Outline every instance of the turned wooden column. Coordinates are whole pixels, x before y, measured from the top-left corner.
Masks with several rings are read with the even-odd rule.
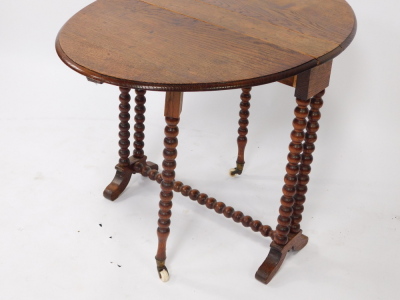
[[[285,245],[288,241],[288,236],[289,232],[296,234],[300,232],[300,224],[302,217],[302,213],[304,209],[305,195],[307,191],[307,186],[311,169],[310,165],[313,159],[312,154],[315,148],[314,144],[317,138],[316,132],[319,128],[318,120],[320,119],[320,114],[319,110],[322,106],[323,102],[321,98],[329,84],[332,65],[332,60],[324,63],[281,82],[295,87],[295,95],[297,99],[298,106],[295,110],[296,117],[293,121],[294,130],[291,135],[292,141],[289,147],[288,163],[286,169],[285,184],[283,187],[283,194],[279,211],[278,222],[274,236],[274,242],[278,245]],[[311,104],[311,111],[306,107]]]
[[[134,147],[133,156],[138,159],[142,158],[144,155],[144,150],[143,152],[145,133],[144,135],[145,125],[144,126],[146,108],[144,104],[146,103],[146,99],[145,95],[147,90],[139,89],[134,90],[136,94],[135,101],[136,104],[135,109],[136,114],[134,120],[135,120],[134,131],[135,129],[134,137],[134,141],[133,145]]]
[[[130,114],[129,112],[131,107],[129,103],[131,98],[129,94],[130,88],[119,87],[121,93],[119,97],[120,102],[119,107],[120,112],[119,117],[120,122],[119,125],[119,145],[120,149],[118,153],[119,153],[119,163],[115,166],[116,173],[111,183],[107,186],[103,192],[103,196],[108,199],[114,201],[124,190],[128,184],[132,175],[133,171],[130,166],[131,163],[129,158],[130,152],[129,148],[130,144],[130,126],[129,122],[130,118]]]
[[[289,145],[289,153],[287,157],[288,161],[286,168],[287,173],[284,178],[285,183],[282,189],[283,195],[280,200],[281,204],[279,209],[278,224],[274,236],[274,242],[279,245],[284,245],[289,241],[287,236],[290,231],[291,219],[293,211],[294,199],[293,197],[296,191],[297,177],[299,170],[299,164],[301,160],[302,144],[305,135],[304,130],[307,124],[306,119],[308,112],[308,105],[311,100],[302,100],[297,97],[296,101],[298,105],[294,111],[296,117],[293,121],[293,126],[294,130],[291,133],[291,139],[292,141]]]
[[[130,88],[119,87],[121,93],[119,97],[120,103],[119,108],[120,112],[119,117],[120,122],[119,125],[119,139],[120,137],[119,143],[120,149],[118,153],[120,157],[119,162],[122,166],[129,166],[129,157],[130,153],[129,149],[130,143],[129,139],[130,135],[130,126],[129,122],[130,118],[130,114],[129,112],[131,107],[129,103],[131,99],[130,93]]]
[[[242,225],[273,239],[270,252],[257,272],[257,278],[266,284],[277,271],[287,252],[292,249],[299,250],[306,245],[308,239],[302,232],[300,225],[315,141],[321,93],[328,85],[332,60],[348,47],[356,34],[357,22],[352,8],[343,0],[316,1],[312,0],[259,0],[255,1],[233,0],[226,1],[216,0],[191,1],[187,0],[114,0],[110,1],[95,1],[72,16],[61,29],[56,39],[56,51],[61,60],[69,67],[93,82],[121,86],[119,161],[115,178],[103,193],[110,200],[116,199],[126,187],[133,173],[140,174],[160,184],[161,188],[159,207],[157,266],[161,279],[166,280],[169,276],[165,265],[167,240],[170,230],[173,193],[177,192]],[[230,172],[234,175],[242,173],[245,161],[244,156],[247,140],[251,87],[272,83],[279,80],[295,88],[297,102],[286,171],[276,230],[212,197],[175,180],[175,174],[180,116],[183,92],[213,91],[229,89],[241,89],[240,118],[237,142],[238,146],[236,168]],[[166,126],[165,130],[163,170],[159,173],[156,165],[149,163],[144,152],[145,90],[167,92],[165,110]],[[136,89],[135,121],[133,151],[129,157],[129,91],[128,87]],[[307,107],[313,97],[310,115]],[[207,119],[207,114],[197,117]],[[139,41],[145,41],[145,47],[141,45]]]
[[[322,97],[325,93],[325,89],[312,98],[310,104],[311,108],[308,115],[308,121],[306,127],[305,141],[303,145],[303,152],[301,156],[301,161],[297,178],[296,193],[294,196],[293,214],[291,217],[292,220],[291,225],[291,232],[296,233],[300,232],[300,223],[302,219],[302,213],[304,209],[303,205],[306,200],[307,186],[309,179],[309,174],[311,171],[311,164],[313,160],[312,154],[315,149],[314,143],[317,141],[317,132],[319,128],[318,120],[321,118],[320,109],[323,105]]]
[[[293,121],[293,125],[294,129],[291,134],[292,141],[289,146],[288,163],[286,169],[285,184],[283,187],[283,194],[279,211],[277,230],[272,233],[273,239],[269,254],[259,268],[255,275],[256,279],[266,284],[275,276],[283,262],[289,250],[300,251],[308,242],[308,237],[303,234],[300,225],[304,208],[303,205],[306,199],[307,185],[309,181],[309,174],[311,170],[311,164],[313,159],[312,154],[315,149],[314,143],[318,140],[316,133],[319,128],[318,120],[321,116],[319,111],[323,104],[322,98],[329,83],[332,65],[332,60],[325,63],[303,72],[293,77],[282,81],[282,83],[295,87],[295,93],[296,99],[298,105],[295,110],[296,117]],[[310,104],[310,111],[306,108]]]
[[[247,136],[248,131],[247,127],[249,123],[248,118],[250,114],[249,110],[250,106],[250,102],[251,96],[250,92],[252,87],[247,87],[242,89],[240,107],[241,109],[239,113],[240,118],[238,122],[239,125],[238,132],[239,135],[237,139],[238,150],[238,154],[236,164],[236,168],[231,169],[231,175],[233,176],[237,174],[240,175],[243,171],[244,166],[245,162],[244,157],[245,148],[247,143],[247,139],[246,134]]]
[[[135,109],[136,114],[134,118],[135,122],[134,128],[135,132],[133,136],[134,140],[133,146],[134,148],[132,157],[130,154],[130,139],[130,112],[131,107],[130,104],[131,97],[129,93],[131,88],[119,87],[121,93],[119,97],[120,102],[119,107],[120,112],[119,117],[120,122],[119,125],[119,162],[115,167],[117,171],[111,183],[106,188],[103,193],[104,197],[112,201],[118,198],[121,193],[125,190],[131,178],[132,174],[137,173],[132,166],[139,161],[143,167],[147,166],[151,169],[157,170],[158,166],[151,162],[147,161],[147,158],[144,154],[143,148],[144,146],[144,132],[145,126],[144,124],[145,118],[144,114],[146,110],[144,105],[146,101],[145,95],[146,91],[142,89],[135,89],[136,95],[135,100],[136,104]]]
[[[177,152],[176,148],[178,144],[178,140],[177,137],[179,132],[178,125],[182,106],[183,92],[166,92],[165,111],[165,118],[167,125],[164,130],[165,134],[164,144],[165,148],[163,152],[164,159],[162,165],[163,169],[162,174],[161,190],[160,194],[158,227],[157,231],[158,241],[158,248],[156,256],[157,267],[160,277],[163,281],[167,281],[169,277],[168,271],[165,265],[166,255],[166,244],[170,231],[170,224],[173,193],[175,174]]]

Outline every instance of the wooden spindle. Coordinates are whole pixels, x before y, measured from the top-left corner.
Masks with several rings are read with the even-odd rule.
[[[129,102],[131,98],[129,92],[130,88],[119,87],[121,93],[119,97],[120,103],[119,108],[120,112],[119,117],[120,122],[119,125],[119,147],[120,145],[119,156],[120,156],[119,163],[123,166],[129,166],[129,156],[130,152],[129,149],[130,143],[129,139],[130,135],[129,129],[131,128],[129,123],[130,117],[129,110],[130,112],[130,106]]]
[[[212,197],[208,197],[208,195],[203,193],[196,189],[192,189],[190,185],[185,185],[179,181],[174,182],[174,191],[179,192],[184,196],[189,197],[191,200],[196,201],[201,205],[205,205],[209,209],[213,210],[219,214],[223,214],[227,218],[232,218],[233,222],[240,223],[245,227],[249,227],[255,232],[260,232],[263,236],[268,237],[273,237],[273,232],[271,227],[267,225],[263,225],[260,220],[253,220],[252,217],[245,215],[240,211],[235,211],[233,207],[227,205],[223,202],[218,201]]]
[[[306,200],[307,186],[309,179],[309,174],[311,171],[311,164],[313,160],[312,154],[315,149],[314,143],[317,141],[317,132],[319,128],[318,120],[321,118],[320,109],[323,105],[322,97],[325,93],[325,89],[312,98],[310,105],[311,108],[308,115],[308,120],[306,128],[305,141],[303,145],[303,152],[301,156],[301,162],[297,178],[296,193],[294,196],[293,214],[291,217],[291,233],[297,233],[301,231],[300,224],[302,217],[302,212],[305,210],[303,205]]]
[[[179,118],[172,118],[166,117],[167,126],[165,128],[165,133],[166,137],[164,140],[164,144],[165,148],[163,152],[164,160],[162,166],[163,166],[161,187],[159,207],[160,208],[159,212],[158,229],[157,231],[159,240],[159,248],[156,257],[157,260],[161,261],[165,261],[166,257],[165,248],[166,250],[166,242],[170,231],[169,227],[170,223],[173,193],[173,187],[175,175],[175,170],[176,164],[175,159],[177,155],[176,147],[178,143],[177,137],[179,130],[177,126],[179,122]]]
[[[308,112],[308,105],[311,100],[302,100],[297,97],[296,101],[298,105],[294,111],[296,117],[292,122],[294,130],[291,133],[291,139],[292,141],[289,145],[289,153],[287,157],[288,161],[286,168],[287,173],[284,178],[285,184],[282,189],[283,195],[281,198],[281,205],[279,209],[278,224],[274,236],[274,242],[279,245],[285,245],[288,241],[288,235],[290,230],[291,218],[293,211],[292,207],[295,201],[293,197],[296,191],[297,177],[299,170],[299,165],[303,148],[302,144],[305,136],[304,130],[307,124],[306,119]]]
[[[146,108],[144,104],[146,103],[146,99],[145,95],[147,90],[139,89],[134,90],[136,94],[135,101],[136,104],[135,109],[136,114],[134,120],[135,120],[134,131],[135,129],[134,138],[134,142],[133,146],[134,146],[133,156],[139,159],[144,156],[144,150],[143,152],[145,134],[144,133],[145,127],[144,123],[145,119],[145,114]]]
[[[158,248],[156,256],[157,268],[160,277],[163,281],[167,281],[169,277],[168,271],[165,265],[166,255],[166,244],[170,231],[170,219],[172,214],[171,210],[172,206],[173,190],[174,184],[177,152],[176,148],[178,144],[178,140],[177,137],[179,133],[178,124],[180,120],[180,115],[182,107],[183,96],[182,92],[166,92],[165,109],[165,120],[167,124],[164,131],[165,134],[163,155],[164,159],[162,164],[163,170],[160,177],[152,171],[152,176],[147,167],[141,168],[148,173],[150,180],[153,176],[160,183],[161,189],[160,195],[158,227],[157,231],[158,241]]]
[[[249,216],[244,215],[241,211],[237,211],[232,207],[227,205],[223,202],[218,202],[215,198],[211,197],[204,193],[202,193],[196,189],[192,189],[191,186],[185,185],[180,181],[174,181],[173,190],[180,193],[184,196],[189,197],[191,200],[196,201],[201,205],[203,205],[219,214],[223,214],[227,218],[232,218],[234,222],[240,223],[245,227],[249,227],[255,232],[259,232],[265,237],[271,237],[272,239],[274,233],[272,229],[269,225],[264,225],[258,220],[254,220]],[[139,165],[140,170],[137,171],[143,175],[151,180],[160,182],[162,181],[161,174],[157,170],[153,170],[147,166],[143,167]]]
[[[246,88],[242,88],[240,107],[241,109],[239,113],[240,118],[238,122],[239,125],[238,132],[239,135],[237,139],[238,150],[238,154],[236,164],[236,168],[231,169],[231,175],[233,176],[236,174],[240,175],[243,170],[245,162],[244,157],[245,148],[247,143],[247,139],[246,134],[247,136],[248,131],[247,127],[249,123],[248,118],[250,114],[249,110],[250,106],[250,102],[251,96],[250,92],[251,90],[251,86]]]

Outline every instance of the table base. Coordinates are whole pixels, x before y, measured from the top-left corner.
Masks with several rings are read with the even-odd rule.
[[[132,174],[140,174],[160,184],[161,189],[159,207],[159,216],[157,233],[159,242],[156,256],[157,268],[160,278],[164,281],[169,280],[169,274],[165,265],[166,257],[166,244],[170,231],[172,200],[174,193],[179,193],[234,221],[257,232],[266,237],[270,237],[272,241],[269,254],[256,273],[256,279],[267,285],[279,269],[285,258],[288,251],[292,250],[296,251],[301,250],[309,241],[300,228],[309,179],[315,146],[319,126],[318,122],[321,116],[319,111],[323,104],[322,97],[329,82],[330,71],[332,63],[328,62],[298,75],[284,83],[295,86],[296,104],[294,111],[293,129],[290,135],[289,153],[287,157],[286,173],[282,190],[283,194],[280,200],[278,223],[275,230],[259,221],[219,201],[175,179],[175,174],[179,128],[178,127],[182,108],[183,92],[167,92],[164,113],[166,122],[163,155],[162,172],[158,172],[158,165],[148,161],[143,150],[144,145],[145,97],[146,90],[140,89],[135,90],[136,95],[135,100],[134,150],[132,157],[129,150],[130,126],[129,122],[130,118],[130,88],[120,87],[120,96],[119,153],[120,158],[116,168],[117,172],[113,180],[104,191],[104,195],[107,199],[114,200],[122,193],[130,181]],[[239,117],[237,168],[230,170],[233,176],[242,174],[245,161],[244,152],[247,142],[247,131],[251,94],[251,87],[242,88]]]

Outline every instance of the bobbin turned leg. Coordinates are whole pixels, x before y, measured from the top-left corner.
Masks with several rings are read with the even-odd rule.
[[[115,176],[111,183],[106,188],[103,193],[104,197],[110,200],[115,200],[124,191],[130,180],[132,174],[136,173],[132,166],[139,161],[147,165],[152,169],[158,169],[158,166],[150,162],[146,162],[146,157],[143,152],[144,142],[144,134],[143,132],[145,128],[144,123],[145,119],[144,114],[146,109],[144,105],[146,101],[145,95],[146,91],[137,89],[135,100],[136,104],[135,109],[135,120],[134,149],[133,156],[129,157],[130,152],[129,149],[130,143],[129,139],[130,135],[130,126],[129,122],[130,118],[130,106],[129,102],[131,98],[129,92],[131,88],[120,87],[121,94],[119,98],[121,102],[119,106],[120,113],[119,116],[120,121],[119,128],[120,130],[119,135],[120,139],[119,144],[120,148],[119,153],[120,158],[118,163],[115,167],[117,171]]]
[[[297,99],[298,106],[295,110],[296,117],[293,121],[293,125],[294,129],[291,135],[292,141],[289,146],[288,162],[286,169],[285,184],[283,187],[283,194],[279,211],[278,224],[274,233],[270,251],[267,257],[256,273],[256,279],[266,284],[271,280],[279,269],[285,258],[288,251],[292,250],[299,251],[307,244],[309,238],[302,234],[300,224],[304,208],[305,196],[309,179],[308,175],[311,171],[312,153],[315,149],[314,144],[317,138],[316,133],[319,128],[318,120],[320,119],[320,114],[319,110],[322,106],[323,102],[321,97],[324,95],[325,89],[329,84],[332,61],[331,61],[297,75],[295,79],[290,81],[295,83],[294,87],[296,88],[295,94]],[[311,109],[309,112],[306,105],[310,103]],[[309,100],[304,100],[311,97],[312,95],[316,95]],[[308,120],[304,119],[308,116]]]
[[[119,97],[120,103],[119,108],[120,112],[119,117],[120,121],[119,128],[119,139],[120,137],[119,146],[120,146],[119,155],[120,157],[119,162],[116,166],[117,171],[115,176],[111,183],[107,186],[103,193],[104,197],[110,200],[115,200],[122,192],[126,187],[130,180],[132,173],[132,169],[130,168],[129,155],[130,154],[129,147],[130,143],[129,139],[130,135],[129,129],[131,128],[129,123],[130,117],[129,110],[130,112],[130,106],[129,102],[131,99],[129,92],[130,88],[119,87],[121,93]]]
[[[308,120],[306,128],[305,141],[303,145],[303,149],[296,188],[296,193],[294,196],[293,214],[291,218],[292,219],[291,226],[291,233],[297,234],[295,233],[301,232],[300,223],[302,219],[302,212],[305,210],[303,205],[306,200],[307,186],[309,179],[309,174],[311,171],[311,164],[313,160],[312,154],[315,149],[315,143],[317,139],[317,132],[319,128],[318,120],[321,118],[320,109],[323,105],[323,101],[322,97],[325,93],[325,89],[312,98],[310,105],[311,108],[308,115]]]
[[[157,233],[158,239],[158,249],[155,257],[157,265],[157,269],[160,279],[165,282],[169,280],[169,274],[165,265],[166,255],[166,244],[170,231],[170,222],[174,184],[177,152],[176,148],[178,144],[178,140],[177,138],[179,131],[178,126],[180,114],[182,106],[183,92],[166,92],[165,111],[165,118],[167,125],[165,129],[164,149],[163,154],[164,159],[162,166],[163,167],[160,197],[159,208],[159,216]]]
[[[321,116],[319,110],[323,104],[322,96],[325,94],[325,89],[312,98],[310,103],[311,109],[308,114],[308,120],[306,126],[305,141],[303,144],[303,150],[301,156],[301,161],[299,167],[299,172],[297,175],[297,183],[294,190],[296,191],[290,203],[293,203],[292,210],[292,214],[288,220],[290,209],[281,206],[277,229],[274,234],[274,242],[271,243],[271,248],[268,256],[264,262],[260,267],[256,274],[257,279],[266,284],[271,280],[279,269],[285,258],[288,251],[292,250],[297,251],[301,250],[308,242],[308,238],[302,234],[300,227],[300,223],[302,219],[302,212],[305,210],[303,205],[306,199],[305,195],[307,191],[307,184],[310,180],[308,175],[311,171],[311,164],[313,159],[312,154],[315,149],[314,143],[317,139],[316,133],[319,128],[318,120]],[[290,232],[287,237],[289,242],[283,244],[284,239],[282,234],[282,227],[287,233],[287,226],[290,222]],[[283,195],[281,200],[282,204],[289,203]],[[284,191],[288,191],[287,184],[284,187]],[[285,209],[287,214],[285,215]]]
[[[247,127],[249,123],[248,118],[250,113],[249,113],[251,94],[250,96],[251,87],[246,88],[242,88],[240,107],[241,109],[239,113],[240,118],[238,122],[240,127],[239,126],[238,131],[239,135],[237,139],[238,149],[238,154],[236,164],[237,164],[235,168],[230,169],[230,176],[240,175],[243,170],[245,162],[244,157],[244,153],[247,142],[247,136],[248,131]]]
[[[301,158],[302,148],[302,144],[305,135],[304,130],[307,124],[306,119],[308,112],[307,106],[310,100],[302,100],[297,97],[296,101],[298,105],[295,109],[295,114],[296,118],[292,121],[294,129],[291,134],[292,141],[289,145],[288,163],[286,167],[285,184],[282,189],[283,193],[279,210],[278,224],[274,233],[270,251],[268,256],[264,262],[260,267],[256,274],[257,279],[266,284],[271,280],[280,267],[288,251],[293,248],[300,249],[306,245],[308,238],[299,232],[298,235],[288,236],[290,230],[291,218],[293,211],[292,207],[295,201],[293,197],[296,191],[297,176],[299,169],[299,165]]]

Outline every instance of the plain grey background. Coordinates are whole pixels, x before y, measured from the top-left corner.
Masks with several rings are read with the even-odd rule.
[[[168,243],[168,265],[172,278],[166,285],[159,280],[155,270],[156,230],[158,203],[158,186],[153,182],[134,176],[125,193],[114,203],[102,198],[102,191],[113,177],[118,148],[118,88],[108,85],[94,85],[65,66],[57,57],[54,48],[55,35],[69,17],[91,2],[86,0],[55,1],[43,0],[33,1],[22,0],[0,2],[0,188],[0,299],[37,299],[251,299],[398,299],[400,204],[398,176],[399,164],[400,25],[398,1],[349,0],[358,18],[358,32],[352,45],[334,61],[331,84],[326,93],[302,227],[310,239],[308,246],[298,253],[290,254],[278,274],[267,287],[253,279],[255,272],[267,255],[270,241],[181,196],[174,199],[171,233]],[[235,165],[239,90],[186,93],[180,127],[177,179],[273,226],[277,216],[295,102],[291,88],[277,83],[253,88],[245,172],[241,177],[230,178],[227,170]],[[163,116],[163,93],[147,92],[146,150],[150,159],[158,163],[162,162]]]

